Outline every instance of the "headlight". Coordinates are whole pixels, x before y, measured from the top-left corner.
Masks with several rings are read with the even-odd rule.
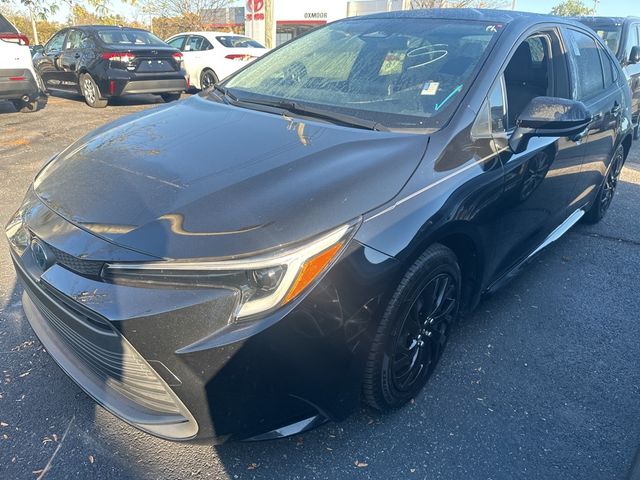
[[[334,262],[344,249],[355,232],[357,224],[353,223],[340,227],[305,244],[250,258],[221,261],[169,261],[132,264],[128,263],[113,263],[105,265],[102,274],[106,280],[116,283],[165,285],[169,286],[212,287],[233,289],[239,292],[240,302],[235,317],[240,318],[266,312],[286,304],[294,299],[323,274]]]
[[[17,211],[6,226],[5,231],[11,247],[18,256],[21,256],[29,246],[31,241],[31,235],[24,224],[23,213],[22,206],[21,209]]]

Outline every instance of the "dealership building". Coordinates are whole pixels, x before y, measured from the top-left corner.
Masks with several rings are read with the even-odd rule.
[[[271,38],[275,40],[273,46],[279,45],[306,32],[311,29],[335,20],[347,17],[391,10],[401,10],[404,0],[361,0],[357,1],[339,0],[248,0],[244,8],[245,12],[245,34],[266,45],[267,41],[267,15],[265,9],[265,1],[271,1],[273,6],[273,19],[271,26]]]

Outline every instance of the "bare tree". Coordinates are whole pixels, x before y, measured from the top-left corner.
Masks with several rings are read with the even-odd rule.
[[[143,13],[154,17],[158,17],[180,19],[181,26],[186,29],[200,30],[215,22],[221,10],[232,4],[234,0],[129,0],[133,3],[138,5]]]
[[[505,0],[409,0],[410,6],[413,9],[444,8],[497,8],[504,7],[509,3]]]

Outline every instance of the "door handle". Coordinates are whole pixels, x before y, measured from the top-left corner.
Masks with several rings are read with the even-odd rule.
[[[614,104],[614,105],[611,110],[611,113],[616,116],[619,115],[622,110],[622,108],[620,104],[616,101]]]

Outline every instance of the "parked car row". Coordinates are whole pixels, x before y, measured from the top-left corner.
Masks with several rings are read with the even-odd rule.
[[[313,31],[274,50],[202,94],[122,119],[91,133],[50,160],[39,173],[6,229],[18,277],[26,288],[21,301],[28,320],[44,346],[69,376],[109,411],[142,430],[167,439],[264,440],[297,434],[328,420],[342,420],[363,401],[382,412],[395,409],[415,398],[434,372],[458,320],[477,306],[483,295],[499,289],[541,251],[580,221],[598,223],[609,209],[632,142],[632,102],[628,81],[616,56],[593,30],[570,19],[495,10],[434,9],[343,19]],[[125,85],[138,82],[140,63],[120,58]],[[174,41],[184,50],[196,33]]]
[[[31,56],[27,38],[0,15],[0,55],[8,60],[0,64],[6,67],[0,73],[0,98],[11,99],[19,110],[33,111],[40,91],[63,91],[80,93],[88,105],[95,108],[106,107],[110,98],[143,93],[160,95],[166,102],[174,101],[189,88],[204,89],[213,85],[267,52],[266,48],[248,37],[222,32],[189,32],[173,36],[165,42],[149,32],[141,29],[101,25],[76,26],[60,30],[43,46],[31,46]],[[43,85],[36,84],[38,75]]]

